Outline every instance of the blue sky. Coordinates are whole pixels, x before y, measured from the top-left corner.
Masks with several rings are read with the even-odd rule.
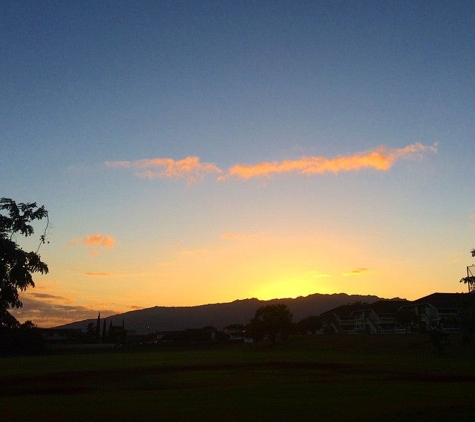
[[[0,17],[1,60],[0,135],[2,146],[1,195],[18,201],[43,203],[50,212],[49,244],[40,251],[51,273],[36,278],[36,287],[23,294],[25,306],[17,315],[47,326],[97,315],[97,310],[109,314],[156,305],[183,306],[220,302],[250,297],[268,298],[343,292],[413,299],[437,291],[465,291],[459,281],[472,261],[469,253],[474,244],[475,209],[473,200],[474,132],[475,4],[465,1],[351,1],[106,1],[100,2],[2,1]]]

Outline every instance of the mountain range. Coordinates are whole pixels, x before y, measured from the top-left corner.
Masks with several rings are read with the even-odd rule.
[[[106,317],[106,324],[120,325],[124,324],[126,330],[140,334],[144,334],[161,331],[172,331],[211,326],[220,330],[231,324],[248,324],[259,307],[274,304],[285,304],[293,314],[293,321],[297,322],[309,316],[317,315],[339,306],[359,301],[369,303],[382,299],[372,295],[350,295],[343,293],[337,294],[313,294],[305,297],[278,299],[264,301],[254,298],[250,299],[238,300],[232,302],[185,307],[166,307],[158,306],[114,315]],[[98,319],[88,319],[63,325],[56,328],[71,328],[85,330],[90,323],[96,324]]]

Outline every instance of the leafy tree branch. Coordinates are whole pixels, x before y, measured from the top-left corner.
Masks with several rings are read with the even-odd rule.
[[[12,308],[19,308],[24,305],[19,298],[19,291],[24,291],[29,287],[35,287],[32,274],[37,273],[48,274],[48,265],[42,261],[38,253],[41,246],[46,240],[46,235],[49,224],[48,213],[44,206],[39,206],[35,203],[16,203],[13,199],[1,197],[0,202],[0,327],[18,327],[19,323],[8,310]],[[27,252],[21,248],[17,242],[18,236],[28,237],[34,234],[32,222],[46,219],[46,227],[40,238],[40,243],[36,251]]]

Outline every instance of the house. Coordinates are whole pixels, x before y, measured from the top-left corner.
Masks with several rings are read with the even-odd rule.
[[[406,300],[380,300],[371,304],[365,309],[353,312],[353,315],[364,323],[364,333],[377,334],[396,333],[399,326],[396,315],[400,308],[409,302]]]
[[[70,344],[77,344],[83,342],[83,334],[81,329],[75,329],[53,328],[40,328],[41,332],[43,336],[46,346],[50,348],[54,348],[54,346]]]
[[[396,332],[398,325],[396,318],[396,313],[401,307],[409,302],[406,300],[380,300],[371,304],[363,303],[350,304],[341,306],[326,312],[321,315],[326,331],[342,334],[357,334],[362,333],[375,334],[392,333]]]
[[[407,333],[415,330],[422,331],[429,331],[438,326],[442,326],[446,332],[453,333],[460,332],[462,327],[475,325],[475,292],[470,293],[434,293],[411,302],[406,300],[380,300],[371,304],[357,303],[340,306],[324,313],[321,316],[326,332],[355,334],[360,333],[375,334],[398,333]],[[407,311],[414,315],[414,321],[405,327],[397,316],[400,311]]]
[[[150,334],[146,336],[142,336],[141,344],[148,345],[162,345],[193,346],[211,344],[218,341],[218,332],[216,328],[212,327],[206,327],[202,328],[196,328],[177,331],[164,331]]]
[[[234,343],[239,342],[244,342],[244,326],[241,326],[237,327],[228,327],[223,330],[223,332],[226,337],[228,342]]]
[[[471,293],[433,293],[433,294],[420,298],[405,306],[404,308],[410,310],[415,314],[419,321],[419,329],[422,331],[428,331],[440,324],[446,332],[459,332],[461,320],[466,309],[473,307],[473,301],[475,295]]]

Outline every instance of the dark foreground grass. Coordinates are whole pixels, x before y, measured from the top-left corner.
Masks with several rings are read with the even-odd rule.
[[[0,405],[2,420],[15,421],[247,421],[473,421],[475,417],[475,361],[473,351],[460,345],[460,341],[455,335],[442,356],[434,354],[426,337],[415,335],[402,336],[311,336],[291,338],[286,344],[273,349],[267,345],[240,345],[203,350],[147,351],[129,351],[8,358],[0,359]]]

